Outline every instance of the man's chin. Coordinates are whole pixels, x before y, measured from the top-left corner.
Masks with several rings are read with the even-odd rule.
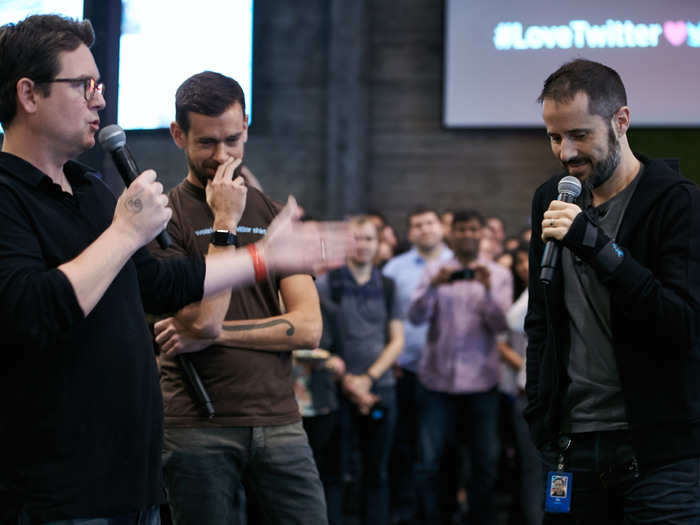
[[[565,168],[568,174],[575,177],[583,182],[591,176],[593,172],[592,168],[589,163],[585,163],[580,165],[574,166],[566,166]]]

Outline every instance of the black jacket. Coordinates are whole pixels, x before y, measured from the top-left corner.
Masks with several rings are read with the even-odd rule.
[[[641,463],[649,464],[700,455],[700,345],[698,338],[700,298],[700,192],[697,187],[670,168],[665,162],[638,156],[645,167],[622,221],[616,242],[624,251],[624,260],[611,275],[600,276],[610,293],[613,344],[634,448]],[[539,283],[539,268],[544,246],[541,240],[541,223],[544,212],[557,194],[558,175],[539,187],[533,199],[532,216],[533,231],[530,252],[530,291],[526,330],[529,340],[527,352],[527,385],[528,405],[525,411],[535,442],[539,447],[556,437],[562,418],[562,404],[568,383],[569,320],[564,302],[562,270],[558,269],[549,288]]]

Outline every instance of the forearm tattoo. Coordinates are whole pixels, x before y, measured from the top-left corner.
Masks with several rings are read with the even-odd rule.
[[[286,336],[293,336],[295,332],[295,328],[292,323],[284,319],[279,319],[257,324],[253,324],[235,325],[231,326],[223,325],[222,329],[226,331],[236,332],[237,331],[248,331],[257,329],[261,329],[281,324],[285,324],[290,327],[286,330]]]

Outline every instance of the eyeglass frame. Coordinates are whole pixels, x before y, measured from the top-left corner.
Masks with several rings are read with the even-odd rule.
[[[90,102],[98,92],[103,96],[105,87],[104,83],[98,83],[96,79],[92,77],[79,77],[77,78],[56,78],[52,80],[40,81],[34,81],[35,84],[54,83],[58,82],[65,83],[77,83],[82,82],[84,90],[84,97],[87,102]],[[88,95],[89,90],[91,94],[88,98]]]

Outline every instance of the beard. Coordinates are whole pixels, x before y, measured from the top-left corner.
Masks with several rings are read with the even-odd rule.
[[[620,143],[615,135],[611,125],[609,129],[608,138],[608,155],[602,161],[593,162],[590,158],[582,157],[577,157],[563,164],[566,169],[570,163],[573,164],[585,160],[591,164],[593,173],[582,183],[591,190],[599,187],[610,179],[620,163],[621,157],[621,150]]]
[[[208,181],[213,179],[219,164],[220,163],[211,160],[203,162],[200,166],[195,165],[188,157],[187,161],[189,169],[200,182],[202,186],[206,188]],[[232,179],[234,179],[241,174],[242,163],[234,170]]]
[[[188,165],[190,172],[194,174],[197,179],[199,180],[203,187],[207,187],[207,181],[213,179],[218,164],[216,163],[205,162],[198,166],[192,162],[188,157],[187,159]],[[209,168],[213,168],[215,172],[211,173],[209,172]]]

